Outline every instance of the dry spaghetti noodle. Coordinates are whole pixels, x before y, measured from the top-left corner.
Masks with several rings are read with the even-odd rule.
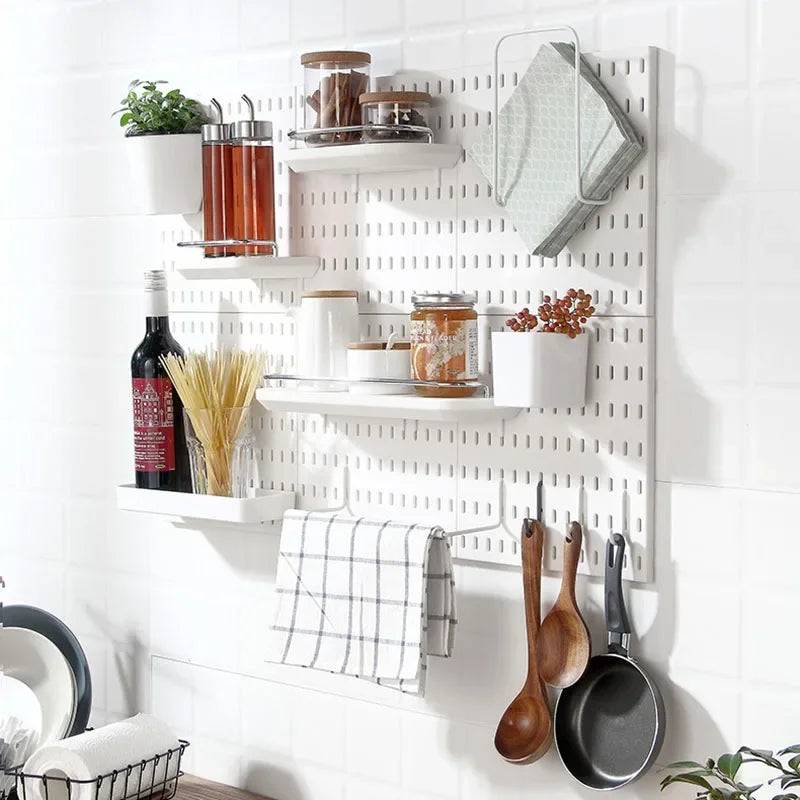
[[[196,435],[204,450],[207,478],[207,494],[231,496],[231,465],[234,447],[244,428],[248,409],[264,374],[265,356],[262,351],[243,351],[235,349],[230,351],[216,351],[209,353],[189,352],[184,358],[171,354],[161,357],[161,361],[186,410]]]

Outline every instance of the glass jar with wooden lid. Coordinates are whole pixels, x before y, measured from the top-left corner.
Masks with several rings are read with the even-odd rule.
[[[411,296],[414,309],[411,315],[410,331],[412,376],[418,380],[445,382],[474,381],[478,379],[478,316],[474,307],[477,300],[476,295],[463,293],[422,293]],[[469,387],[418,387],[414,388],[418,395],[429,397],[468,397],[473,395],[477,389]]]
[[[430,128],[429,119],[431,97],[428,93],[413,91],[378,91],[363,93],[359,99],[361,110],[361,120],[363,125],[397,126],[404,125]],[[364,140],[374,142],[428,142],[429,134],[424,131],[403,130],[401,127],[393,130],[382,128],[364,131]]]
[[[367,52],[355,51],[319,51],[302,54],[301,60],[304,70],[304,129],[342,127],[361,124],[361,114],[359,104],[359,96],[369,90],[371,56]],[[308,136],[305,140],[308,145],[316,146],[353,143],[361,141],[361,132],[338,132]]]

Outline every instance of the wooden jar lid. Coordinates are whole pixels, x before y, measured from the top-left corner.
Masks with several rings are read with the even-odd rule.
[[[430,104],[432,100],[431,95],[425,92],[411,91],[376,91],[362,93],[359,97],[359,104],[391,102],[406,103],[412,104],[419,103],[425,103]]]
[[[301,293],[301,299],[310,298],[358,298],[358,292],[354,290],[321,290],[317,291],[312,291]]]
[[[327,63],[338,64],[345,66],[357,64],[362,65],[371,63],[371,58],[370,54],[362,51],[315,51],[302,54],[300,59],[302,65],[312,67]]]

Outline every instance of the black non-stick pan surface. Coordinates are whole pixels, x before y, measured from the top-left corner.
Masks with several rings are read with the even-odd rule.
[[[585,786],[599,790],[617,789],[634,781],[649,769],[660,751],[665,729],[665,711],[660,691],[638,664],[628,656],[630,626],[622,594],[622,571],[625,542],[621,535],[615,533],[607,545],[605,575],[605,611],[609,642],[607,654],[594,656],[579,681],[563,690],[556,705],[554,720],[555,742],[562,761],[569,772]]]

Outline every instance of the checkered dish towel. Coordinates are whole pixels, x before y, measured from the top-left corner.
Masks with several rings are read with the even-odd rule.
[[[373,680],[408,693],[424,695],[427,655],[450,657],[453,647],[456,622],[455,593],[449,541],[440,527],[389,521],[373,521],[328,513],[289,510],[284,517],[275,590],[277,610],[270,637],[268,661],[314,668]]]

